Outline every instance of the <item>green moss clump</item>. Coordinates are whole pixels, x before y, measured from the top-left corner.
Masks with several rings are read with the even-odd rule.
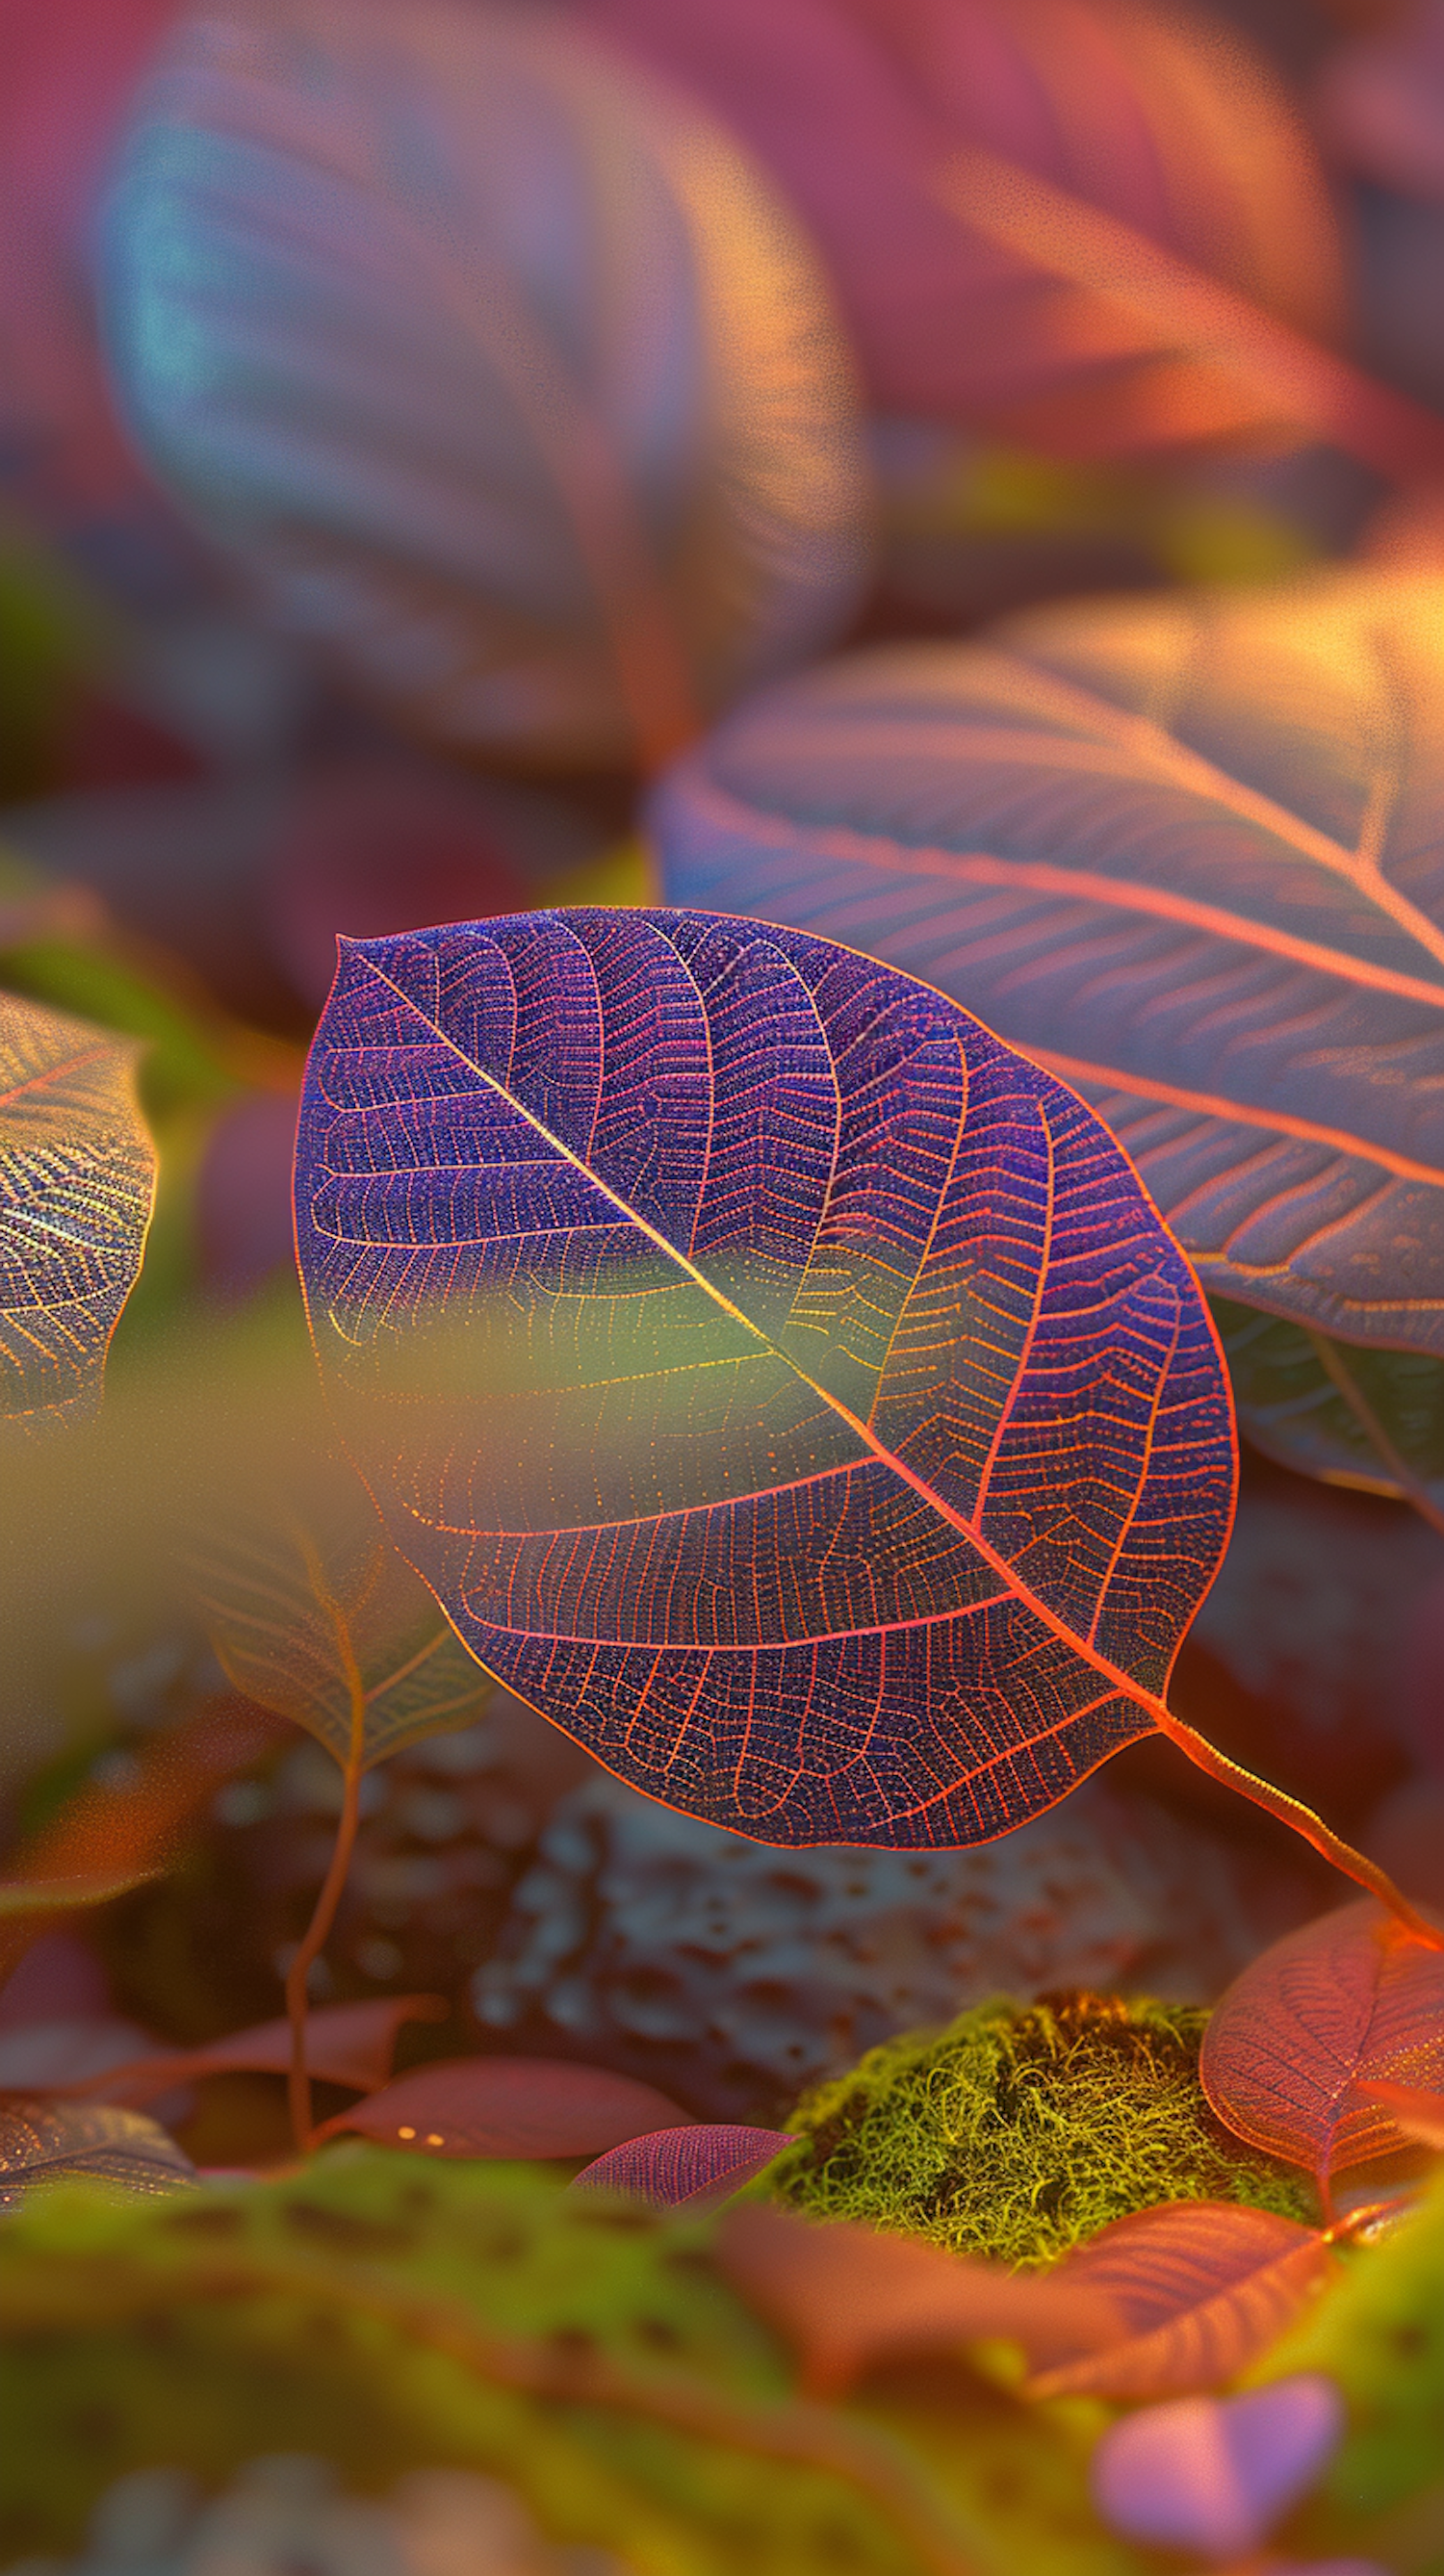
[[[1030,2266],[1046,2264],[1114,2218],[1171,2199],[1232,2199],[1314,2222],[1318,2217],[1311,2186],[1301,2174],[1237,2141],[1214,2117],[1198,2084],[1198,2054],[1208,2015],[1204,2009],[1075,1994],[1022,2006],[1001,1998],[968,2011],[943,2031],[907,2035],[871,2051],[851,2074],[808,2092],[787,2124],[799,2139],[767,2175],[772,2193],[808,2216],[852,2219],[924,2237],[955,2250]]]

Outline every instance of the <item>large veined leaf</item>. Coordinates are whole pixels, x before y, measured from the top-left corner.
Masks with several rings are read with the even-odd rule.
[[[357,1479],[344,1466],[318,1459],[307,1474],[256,1500],[198,1542],[194,1562],[196,1598],[228,1678],[262,1705],[308,1729],[342,1765],[364,1771],[410,1742],[473,1720],[492,1687],[424,1584],[391,1544]]]
[[[1224,1372],[1198,1286],[1110,1136],[1077,1098],[932,989],[820,939],[702,915],[580,909],[346,943],[302,1091],[296,1186],[299,1260],[324,1384],[390,1529],[482,1662],[627,1779],[668,1803],[771,1842],[961,1844],[989,1838],[1053,1803],[1121,1745],[1172,1719],[1161,1697],[1179,1640],[1218,1562],[1232,1512],[1233,1439]]]
[[[136,1100],[134,1043],[13,995],[0,993],[0,1424],[31,1432],[86,1415],[99,1401],[108,1342],[140,1269],[155,1191],[156,1157]]]
[[[1347,1340],[1444,1353],[1444,714],[1444,631],[1434,579],[1338,572],[1261,592],[1105,602],[1018,618],[985,643],[898,648],[862,656],[780,687],[743,710],[673,774],[654,809],[669,896],[789,922],[862,947],[938,984],[1087,1097],[1117,1134],[1210,1290]]]
[[[540,13],[448,0],[396,9],[384,0],[233,0],[182,23],[139,107],[111,197],[102,268],[111,364],[133,433],[170,492],[246,564],[288,626],[339,652],[367,685],[424,731],[459,746],[498,745],[560,760],[658,756],[706,708],[812,648],[846,620],[867,555],[865,480],[850,363],[815,257],[760,173],[700,113],[626,77],[575,30]]]
[[[574,0],[578,15],[692,88],[752,145],[793,194],[830,258],[876,401],[884,411],[996,423],[1024,412],[1042,442],[1087,450],[1130,419],[1134,440],[1164,444],[1199,433],[1182,390],[1196,372],[1175,339],[1143,353],[1118,345],[1118,323],[1096,297],[1067,300],[1027,254],[1011,254],[940,194],[940,176],[959,154],[981,147],[1101,210],[1304,329],[1333,336],[1342,306],[1338,237],[1316,159],[1295,112],[1259,57],[1198,21],[1116,0],[747,0]]]

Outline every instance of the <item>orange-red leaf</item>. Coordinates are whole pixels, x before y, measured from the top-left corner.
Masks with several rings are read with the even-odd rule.
[[[1360,2096],[1382,2109],[1406,2138],[1444,2153],[1444,2092],[1424,2090],[1392,2081],[1380,2080],[1359,2085]]]
[[[1215,2010],[1203,2046],[1199,2071],[1209,2102],[1236,2135],[1314,2171],[1325,2189],[1331,2174],[1405,2143],[1400,2127],[1369,2089],[1384,2081],[1424,2087],[1444,2079],[1444,1953],[1410,1937],[1393,1917],[1370,1898],[1318,1918],[1273,1944],[1236,1979]]]
[[[481,2056],[423,2065],[322,2125],[318,2139],[351,2130],[384,2143],[444,2156],[521,2159],[591,2157],[651,2130],[689,2124],[689,2114],[655,2088],[601,2069],[559,2061]]]
[[[1217,2387],[1233,2377],[1273,2343],[1324,2279],[1335,2258],[1324,2234],[1274,2213],[1235,2204],[1196,2202],[1161,2205],[1117,2220],[1063,2260],[1049,2278],[1100,2292],[1113,2303],[1128,2329],[1122,2340],[1042,2374],[1031,2386],[1034,2396],[1079,2393],[1130,2399],[1184,2395]]]
[[[110,1898],[154,1875],[168,1863],[189,1823],[223,1782],[258,1759],[284,1732],[268,1715],[246,1702],[228,1698],[207,1703],[196,1715],[152,1738],[139,1753],[134,1774],[122,1783],[92,1783],[83,1789],[19,1857],[19,1865],[5,1884],[0,1916],[0,1982],[57,1914]],[[24,1904],[24,1886],[33,1888],[33,1902]]]
[[[841,2392],[875,2363],[991,2339],[1020,2343],[1034,2363],[1061,2358],[1119,2338],[1121,2319],[1103,2291],[1053,2275],[1022,2274],[952,2254],[919,2240],[884,2234],[847,2222],[818,2225],[766,2204],[745,2204],[725,2214],[719,2233],[716,2259],[734,2288],[799,2352],[804,2385],[816,2395]]]
[[[444,2018],[448,2007],[440,1997],[415,1995],[360,2000],[309,2012],[307,2019],[307,2064],[311,2078],[374,2093],[388,2083],[399,2029],[408,2021]],[[138,2106],[177,2086],[214,2074],[237,2071],[287,2073],[291,2060],[291,2027],[283,2017],[187,2050],[151,2054],[52,2090],[58,2093]]]

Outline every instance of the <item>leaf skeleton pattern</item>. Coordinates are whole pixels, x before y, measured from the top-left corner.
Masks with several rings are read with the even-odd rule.
[[[709,915],[573,910],[347,944],[308,1065],[297,1152],[298,1243],[314,1338],[335,1411],[395,1537],[486,1665],[642,1790],[770,1842],[970,1843],[1017,1825],[1154,1723],[1150,1708],[1226,1542],[1234,1486],[1234,1439],[1222,1362],[1197,1283],[1110,1136],[1079,1100],[935,991],[820,939]]]
[[[989,641],[887,647],[805,674],[755,698],[675,770],[652,809],[670,898],[740,910],[848,942],[939,985],[1082,1093],[1116,1133],[1210,1290],[1351,1340],[1444,1352],[1444,894],[1440,794],[1444,648],[1432,582],[1352,569],[1255,592],[1055,607],[1012,620]]]

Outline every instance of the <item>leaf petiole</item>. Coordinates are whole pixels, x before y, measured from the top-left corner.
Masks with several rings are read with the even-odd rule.
[[[360,1788],[365,1766],[366,1691],[345,1611],[330,1586],[320,1554],[304,1525],[293,1521],[291,1531],[316,1599],[332,1622],[350,1701],[350,1742],[343,1770],[343,1801],[329,1866],[308,1927],[285,1973],[285,1998],[292,2040],[287,2103],[298,2150],[308,2152],[313,2142],[310,2083],[306,2046],[309,1971],[329,1936],[349,1869],[359,1821]]]

